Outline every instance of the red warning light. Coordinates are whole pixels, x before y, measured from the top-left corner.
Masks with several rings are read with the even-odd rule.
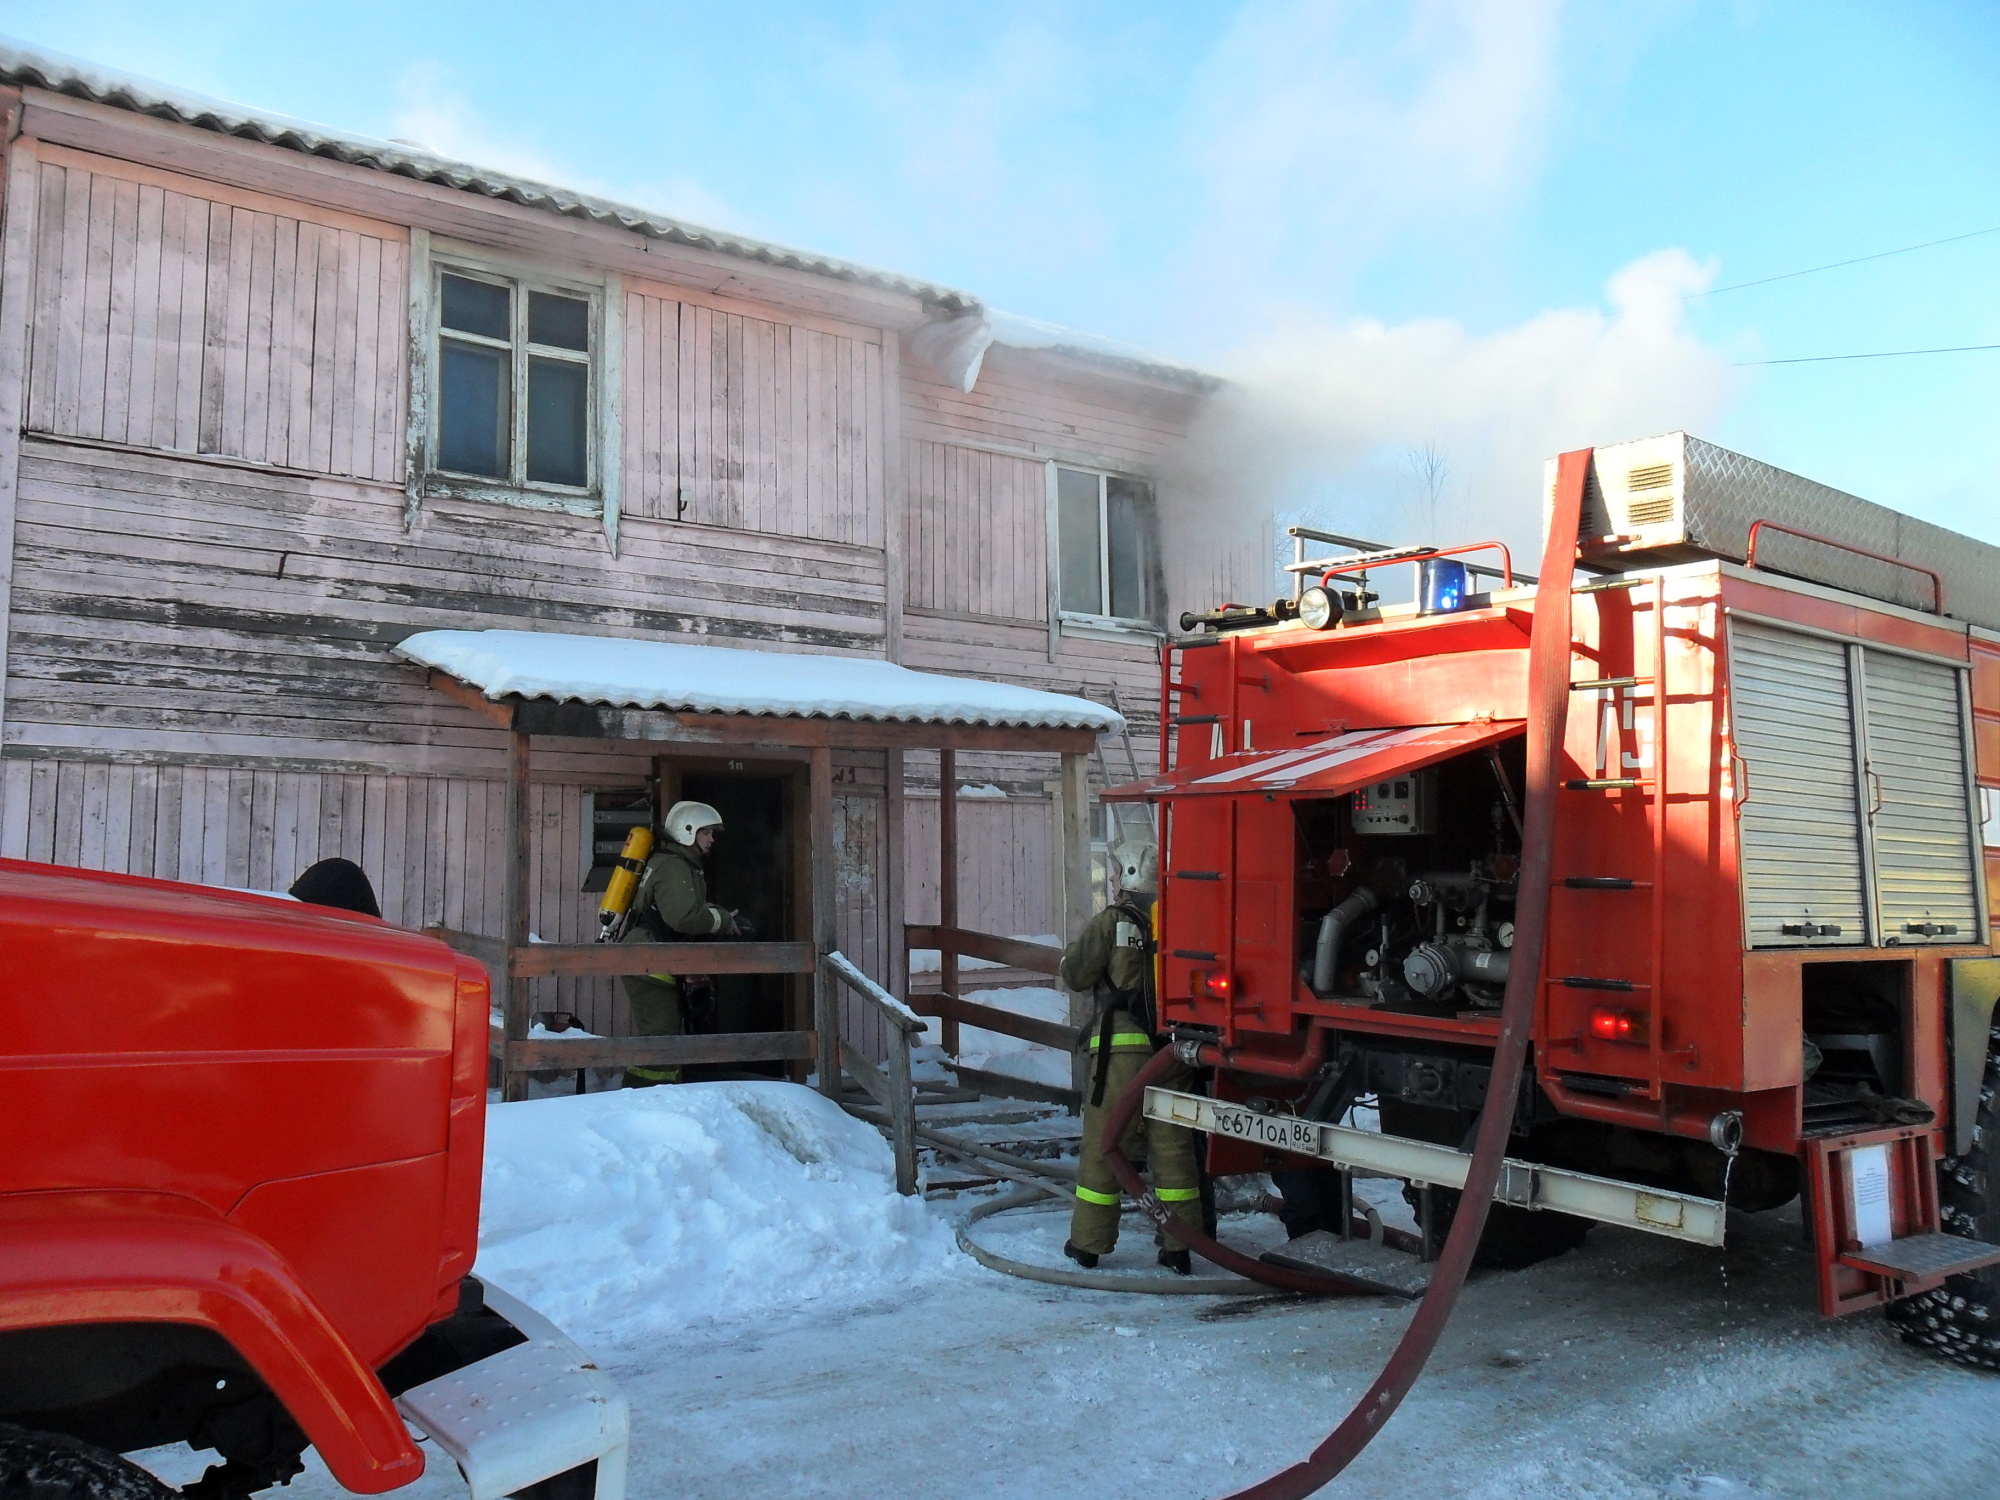
[[[1202,993],[1216,1000],[1227,1001],[1230,997],[1232,985],[1230,976],[1226,971],[1217,970],[1201,972],[1198,976],[1199,987]]]
[[[1605,1007],[1596,1007],[1590,1012],[1589,1025],[1591,1034],[1598,1039],[1625,1042],[1641,1040],[1643,1035],[1638,1017],[1628,1011]]]

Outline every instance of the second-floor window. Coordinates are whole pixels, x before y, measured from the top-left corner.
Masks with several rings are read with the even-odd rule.
[[[434,466],[441,473],[511,487],[543,488],[559,492],[588,492],[596,486],[592,413],[595,307],[589,294],[451,268],[438,275],[437,390]]]
[[[1058,606],[1062,614],[1155,625],[1157,559],[1151,485],[1130,478],[1058,466],[1057,475]]]

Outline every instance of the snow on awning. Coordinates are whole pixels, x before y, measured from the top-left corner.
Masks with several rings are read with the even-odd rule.
[[[1320,798],[1336,796],[1522,734],[1525,721],[1484,719],[1467,723],[1351,731],[1296,749],[1231,755],[1107,790],[1104,800],[1139,801],[1182,796],[1270,794]]]
[[[413,635],[394,648],[398,655],[466,682],[490,700],[517,697],[653,710],[898,723],[1122,731],[1125,720],[1116,712],[1085,699],[1013,685],[912,670],[876,659],[580,635],[504,630],[436,630]]]

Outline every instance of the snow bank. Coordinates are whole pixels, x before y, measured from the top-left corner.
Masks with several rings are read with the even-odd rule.
[[[1081,728],[1115,734],[1125,727],[1122,716],[1089,700],[1003,683],[914,671],[883,660],[548,632],[435,630],[412,635],[395,648],[398,655],[450,674],[476,687],[490,700],[515,695],[647,709],[838,718],[873,721]]]
[[[952,1232],[919,1201],[895,1194],[889,1149],[879,1133],[813,1091],[783,1082],[728,1082],[616,1091],[503,1105],[489,1110],[479,1272],[541,1311],[588,1347],[629,1343],[697,1323],[880,1300],[946,1271],[957,1259]]]

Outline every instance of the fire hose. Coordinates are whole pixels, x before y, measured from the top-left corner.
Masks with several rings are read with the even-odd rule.
[[[1571,591],[1582,502],[1593,450],[1581,449],[1560,456],[1529,648],[1526,798],[1513,960],[1500,1014],[1498,1041],[1460,1205],[1420,1305],[1376,1379],[1336,1428],[1304,1460],[1228,1497],[1232,1500],[1302,1500],[1339,1475],[1378,1433],[1420,1376],[1454,1308],[1490,1210],[1511,1131],[1540,979],[1551,878],[1557,755],[1561,748],[1569,688],[1571,645]],[[1154,1222],[1217,1264],[1268,1284],[1301,1290],[1297,1276],[1227,1249],[1176,1217],[1147,1188],[1119,1146],[1149,1087],[1177,1062],[1228,1067],[1234,1050],[1211,1041],[1189,1039],[1156,1053],[1118,1098],[1103,1127],[1104,1157],[1123,1188]]]

